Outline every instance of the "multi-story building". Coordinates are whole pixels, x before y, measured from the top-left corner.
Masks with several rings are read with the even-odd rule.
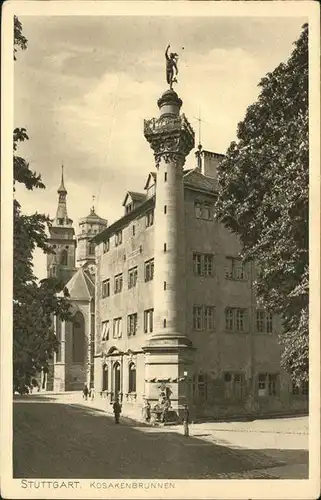
[[[121,397],[124,413],[135,415],[139,414],[146,399],[154,406],[162,398],[170,400],[171,407],[178,414],[186,402],[195,416],[220,417],[253,413],[280,413],[307,407],[307,396],[293,392],[289,375],[280,369],[280,349],[278,338],[281,326],[280,319],[257,306],[253,285],[255,270],[253,263],[243,263],[240,257],[240,244],[237,238],[215,219],[214,214],[217,189],[217,166],[222,156],[199,148],[196,154],[196,168],[183,170],[186,157],[194,146],[194,133],[185,116],[180,113],[182,102],[173,90],[167,90],[158,101],[161,117],[144,122],[144,133],[154,152],[157,170],[149,173],[143,193],[127,192],[124,201],[124,215],[92,239],[96,245],[95,332],[94,377],[96,390],[106,394],[111,401],[117,396]]]

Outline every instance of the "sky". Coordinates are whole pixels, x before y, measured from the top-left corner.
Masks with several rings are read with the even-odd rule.
[[[247,107],[256,101],[259,91],[258,84],[263,76],[289,57],[293,49],[293,42],[299,37],[304,18],[197,17],[117,17],[99,16],[59,17],[19,16],[28,44],[27,50],[18,52],[14,68],[14,125],[27,128],[30,140],[20,146],[18,153],[26,158],[32,170],[40,173],[47,189],[30,192],[18,185],[16,195],[25,213],[40,212],[55,216],[62,162],[64,166],[68,214],[73,219],[77,234],[79,218],[88,215],[95,195],[96,212],[110,224],[123,214],[122,202],[128,190],[142,191],[149,172],[155,169],[152,152],[143,135],[143,119],[158,116],[157,100],[166,89],[164,52],[168,42],[179,55],[179,76],[175,89],[183,101],[182,109],[195,130],[197,143],[200,138],[197,117],[202,116],[201,141],[204,149],[224,154],[232,140],[236,139],[237,124],[244,118]],[[34,262],[36,276],[41,279],[46,276],[46,257],[36,251]],[[186,168],[195,167],[194,152],[191,152],[186,163]]]

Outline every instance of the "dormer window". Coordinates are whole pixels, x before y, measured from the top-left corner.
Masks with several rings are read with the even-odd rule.
[[[147,198],[150,198],[154,196],[155,194],[155,184],[153,185],[152,186],[148,188],[147,193]]]
[[[125,210],[126,214],[130,213],[132,211],[133,207],[132,203],[128,203],[130,204],[126,205]]]
[[[92,243],[90,243],[89,246],[89,255],[95,255],[95,245]]]

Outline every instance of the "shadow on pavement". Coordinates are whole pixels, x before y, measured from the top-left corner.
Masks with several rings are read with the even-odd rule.
[[[38,393],[34,393],[36,394],[30,394],[24,395],[14,394],[13,397],[13,401],[16,402],[33,402],[37,403],[38,402],[55,401],[54,397],[47,396],[43,396]]]
[[[13,451],[14,478],[36,478],[139,479],[207,479],[240,477],[248,477],[252,470],[257,470],[255,478],[279,478],[274,475],[269,475],[265,469],[278,467],[290,464],[308,464],[308,452],[304,450],[268,450],[269,456],[262,450],[234,449],[192,437],[187,437],[165,429],[150,428],[126,418],[121,418],[121,424],[116,426],[111,415],[93,409],[62,404],[38,404],[14,404],[14,428]]]

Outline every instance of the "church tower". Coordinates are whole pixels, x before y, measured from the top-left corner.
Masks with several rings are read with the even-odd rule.
[[[58,204],[55,218],[51,221],[49,244],[52,246],[55,253],[47,255],[47,276],[56,278],[62,282],[65,285],[75,272],[75,264],[76,242],[74,237],[75,233],[73,226],[73,221],[68,217],[66,200],[67,196],[67,191],[64,184],[64,176],[63,167],[62,165],[61,182],[58,191]]]
[[[107,227],[107,220],[100,217],[96,214],[94,206],[92,206],[89,215],[80,219],[79,224],[79,232],[77,236],[77,266],[83,266],[93,278],[95,274],[95,244],[90,240]]]
[[[144,134],[154,153],[157,171],[154,239],[155,272],[154,277],[154,332],[144,347],[146,367],[145,376],[147,399],[155,400],[159,391],[159,383],[164,384],[170,379],[176,382],[166,389],[170,391],[172,406],[178,413],[187,397],[184,375],[192,362],[193,350],[191,341],[186,335],[186,282],[185,263],[186,259],[185,238],[185,215],[183,173],[184,160],[194,146],[194,132],[184,114],[180,114],[182,101],[171,87],[157,100],[161,116],[144,121]]]

